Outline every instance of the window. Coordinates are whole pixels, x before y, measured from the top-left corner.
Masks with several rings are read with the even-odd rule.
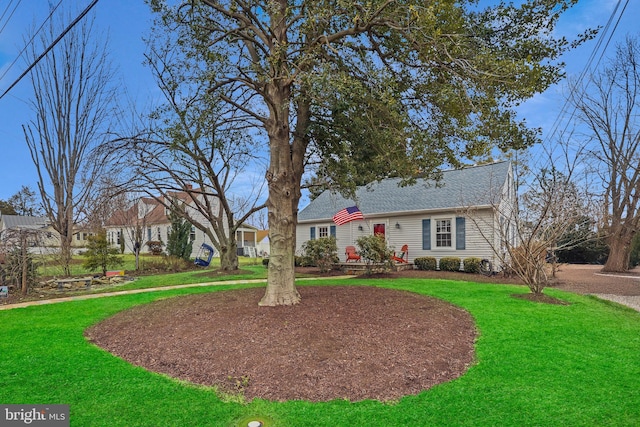
[[[152,230],[149,226],[147,229],[147,241],[151,241],[152,239]]]
[[[196,230],[194,226],[191,226],[190,236],[189,237],[191,242],[195,241],[196,237]]]
[[[161,228],[159,227],[157,227],[157,239],[158,241],[162,241],[161,234]]]
[[[437,219],[436,222],[436,247],[452,247],[452,238],[451,219]]]
[[[320,238],[324,238],[329,237],[329,228],[326,226],[322,226],[318,227],[318,237]]]

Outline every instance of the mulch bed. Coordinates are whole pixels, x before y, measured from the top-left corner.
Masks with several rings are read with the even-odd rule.
[[[89,340],[136,365],[194,383],[219,387],[224,391],[243,394],[247,399],[260,398],[276,401],[300,399],[311,401],[326,401],[334,399],[389,401],[418,393],[435,385],[459,377],[474,361],[474,344],[476,333],[473,319],[466,311],[440,300],[408,292],[372,287],[307,286],[299,288],[303,302],[296,306],[258,307],[257,303],[264,292],[263,288],[227,291],[168,299],[123,311],[86,331]]]

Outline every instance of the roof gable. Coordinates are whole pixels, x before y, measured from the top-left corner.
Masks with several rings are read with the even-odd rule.
[[[444,171],[440,181],[420,179],[413,185],[400,187],[401,178],[387,179],[356,189],[356,200],[346,198],[328,190],[324,192],[298,213],[298,220],[302,222],[311,220],[330,219],[339,210],[349,206],[357,205],[364,215],[381,215],[387,213],[396,213],[451,209],[469,206],[488,206],[496,202],[510,174],[511,166],[509,162],[498,162],[490,164],[454,170]]]

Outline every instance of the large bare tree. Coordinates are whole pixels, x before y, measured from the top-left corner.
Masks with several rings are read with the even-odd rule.
[[[234,109],[225,106],[221,98],[228,94],[212,87],[207,76],[216,64],[216,58],[186,41],[190,35],[181,28],[166,27],[166,23],[158,19],[145,59],[164,97],[160,106],[138,125],[137,136],[117,138],[110,144],[109,151],[115,157],[116,167],[129,171],[129,182],[175,214],[179,215],[206,235],[220,255],[221,270],[234,270],[238,268],[236,232],[252,214],[264,208],[263,196],[264,182],[251,173],[261,155],[254,138],[244,129],[245,124]]]
[[[208,71],[211,90],[225,89],[220,102],[242,114],[254,133],[268,141],[269,162],[265,174],[269,190],[267,202],[271,250],[266,292],[259,305],[291,305],[301,301],[294,282],[295,231],[303,177],[310,161],[315,162],[315,172],[349,193],[362,181],[369,182],[392,175],[412,180],[417,172],[433,177],[444,162],[457,166],[462,159],[485,155],[493,148],[523,147],[534,142],[536,134],[516,119],[512,107],[520,101],[542,91],[562,77],[557,57],[571,46],[567,40],[554,37],[553,30],[560,14],[576,0],[525,1],[520,5],[501,3],[480,8],[474,0],[436,2],[379,0],[365,2],[285,0],[251,1],[186,1],[171,9],[161,0],[153,0],[153,8],[164,13],[163,19],[178,26],[188,26],[189,36],[182,39],[183,44],[194,42],[218,63]]]
[[[88,162],[91,150],[100,143],[110,116],[113,97],[111,82],[113,74],[107,54],[107,43],[95,41],[104,39],[96,34],[92,20],[83,20],[79,25],[72,28],[59,43],[32,70],[30,77],[34,92],[31,104],[36,117],[23,127],[25,138],[38,174],[38,187],[42,200],[44,211],[54,228],[60,235],[60,254],[64,273],[68,276],[71,256],[71,243],[76,215],[88,197],[101,165],[100,162]],[[39,43],[32,44],[28,56],[33,62],[54,41],[63,28],[61,19],[52,19],[47,31],[43,32]]]
[[[584,142],[586,149],[591,155],[589,164],[597,175],[595,181],[602,184],[603,219],[607,242],[610,249],[609,256],[603,270],[608,271],[624,271],[628,269],[631,249],[631,243],[640,226],[640,42],[637,38],[628,37],[625,42],[617,46],[615,56],[609,60],[608,64],[589,78],[583,85],[572,90],[570,99],[577,109],[579,117],[586,126],[587,130]]]

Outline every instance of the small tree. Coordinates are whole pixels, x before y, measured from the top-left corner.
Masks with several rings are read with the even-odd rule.
[[[122,265],[124,261],[121,256],[118,255],[119,251],[115,248],[111,248],[106,237],[106,233],[103,231],[93,236],[89,236],[89,240],[87,250],[85,254],[86,259],[82,266],[89,270],[94,270],[101,267],[103,275],[106,275],[108,267],[114,267]]]
[[[17,289],[21,289],[21,294],[26,295],[30,286],[36,281],[37,275],[37,269],[34,264],[33,260],[33,256],[28,250],[29,244],[37,239],[39,234],[36,230],[22,229],[6,230],[2,237],[2,247],[0,251],[6,254],[5,263],[2,274],[9,283],[14,283]]]
[[[317,266],[322,273],[326,272],[330,270],[335,263],[340,262],[337,253],[337,245],[335,237],[331,236],[307,241],[303,246],[305,257],[305,263]]]
[[[168,233],[168,238],[166,247],[166,251],[168,255],[177,257],[188,261],[191,255],[193,242],[190,238],[191,230],[192,225],[179,214],[173,210],[169,215],[169,219],[171,223],[171,227]]]
[[[37,198],[37,193],[29,187],[23,185],[20,190],[8,199],[8,203],[14,208],[17,215],[30,216],[39,216],[43,214]]]
[[[374,235],[370,236],[362,236],[356,240],[356,244],[359,248],[358,252],[361,258],[365,262],[367,274],[371,274],[375,272],[383,272],[390,271],[393,267],[394,264],[392,259],[393,251],[387,247],[385,238],[381,235]]]

